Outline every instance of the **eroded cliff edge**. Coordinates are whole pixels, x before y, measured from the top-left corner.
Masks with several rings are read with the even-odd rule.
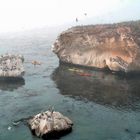
[[[140,69],[140,21],[135,21],[137,22],[127,22],[116,24],[94,25],[83,26],[79,26],[73,27],[61,33],[56,40],[52,48],[53,52],[57,54],[58,58],[63,62],[79,65],[91,67],[102,68],[109,68],[110,70],[117,71],[123,71],[127,72],[132,71],[139,71]]]

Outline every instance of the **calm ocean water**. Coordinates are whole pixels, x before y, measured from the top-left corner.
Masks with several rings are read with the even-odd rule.
[[[23,54],[25,58],[25,66],[26,72],[23,78],[19,81],[4,81],[0,80],[0,140],[40,140],[33,136],[27,126],[22,123],[16,127],[12,126],[12,121],[27,117],[38,113],[47,110],[49,106],[54,106],[55,110],[59,111],[72,119],[74,123],[73,132],[67,136],[60,138],[63,140],[140,140],[140,75],[132,75],[128,76],[118,75],[107,72],[97,71],[82,69],[85,72],[93,75],[89,77],[79,75],[75,72],[69,70],[69,66],[59,65],[58,59],[51,51],[51,46],[55,38],[47,38],[47,36],[30,36],[23,35],[15,37],[0,37],[0,54],[9,52]],[[32,60],[36,60],[42,62],[42,65],[34,67],[31,63]],[[13,129],[8,130],[9,125]]]

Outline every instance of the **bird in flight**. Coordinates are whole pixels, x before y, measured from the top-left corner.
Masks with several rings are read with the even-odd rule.
[[[84,13],[85,16],[87,16],[87,13]]]

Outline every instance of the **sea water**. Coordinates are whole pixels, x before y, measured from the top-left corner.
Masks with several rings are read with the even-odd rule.
[[[42,111],[46,111],[52,105],[56,111],[59,111],[70,118],[74,124],[72,133],[61,138],[63,140],[140,140],[140,74],[130,76],[124,75],[118,75],[114,73],[108,72],[89,70],[72,66],[59,65],[59,61],[55,54],[51,50],[51,46],[55,39],[49,39],[49,36],[43,37],[41,35],[37,37],[21,35],[22,36],[15,36],[11,38],[5,36],[0,38],[0,54],[7,53],[18,53],[24,55],[25,60],[24,65],[26,71],[22,81],[0,81],[0,140],[40,140],[32,135],[27,125],[22,122],[17,126],[13,126],[12,122],[23,118],[27,118],[36,114]],[[90,76],[85,76],[79,75],[76,71],[72,71],[69,69],[76,69],[85,73],[90,73]],[[41,65],[34,66],[31,62],[35,60],[41,62]]]

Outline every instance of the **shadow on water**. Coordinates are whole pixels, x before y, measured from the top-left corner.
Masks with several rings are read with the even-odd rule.
[[[140,88],[140,75],[131,74],[125,75],[127,74],[117,74],[106,71],[88,70],[89,69],[80,68],[76,68],[70,69],[72,68],[67,65],[62,65],[62,64],[53,72],[52,77],[56,84],[58,89],[59,89],[61,94],[70,96],[74,98],[79,100],[83,100],[88,102],[91,101],[99,104],[108,106],[114,108],[120,109],[124,109],[139,110],[140,108],[139,101],[140,103],[140,92],[139,94]],[[81,72],[83,73],[85,74],[81,74]]]
[[[25,86],[25,82],[24,78],[21,77],[17,78],[5,78],[1,77],[0,80],[0,90],[7,91],[14,91],[14,90],[19,88],[20,86],[21,88],[24,84]]]

